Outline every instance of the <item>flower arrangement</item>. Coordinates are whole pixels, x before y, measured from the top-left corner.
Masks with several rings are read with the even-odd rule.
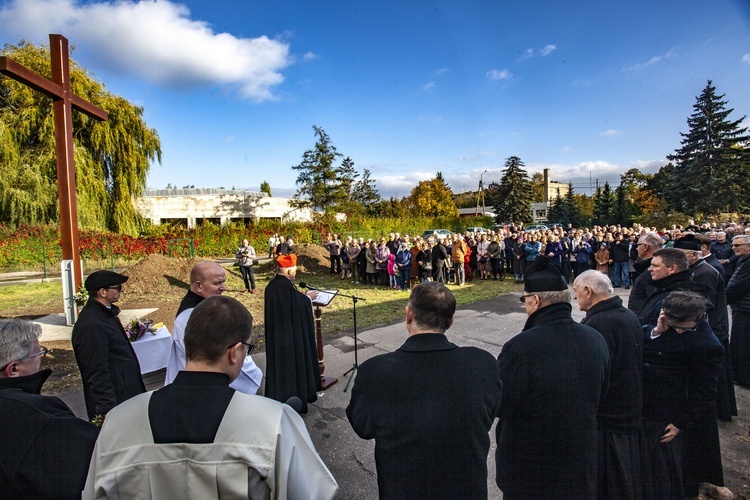
[[[78,290],[75,296],[76,304],[80,306],[85,305],[89,298],[89,294],[88,292],[83,285],[81,285]]]
[[[130,342],[133,342],[141,338],[146,332],[155,333],[157,329],[151,326],[153,321],[149,320],[146,320],[143,322],[135,318],[130,321],[128,328],[126,330],[127,335]]]

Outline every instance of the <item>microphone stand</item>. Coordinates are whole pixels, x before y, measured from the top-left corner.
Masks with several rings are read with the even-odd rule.
[[[352,295],[348,295],[339,293],[337,295],[351,298],[353,303],[353,313],[354,335],[354,348],[355,358],[353,366],[349,370],[345,372],[342,376],[350,375],[350,376],[342,392],[347,392],[354,375],[358,368],[358,350],[357,327],[357,322],[356,305],[359,300],[365,301],[366,299]]]

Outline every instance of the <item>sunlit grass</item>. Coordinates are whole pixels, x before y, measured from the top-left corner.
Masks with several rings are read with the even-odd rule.
[[[63,306],[62,299],[62,284],[58,281],[54,282],[44,282],[7,285],[0,286],[0,316],[19,316],[44,314],[43,311],[52,312],[61,311]]]

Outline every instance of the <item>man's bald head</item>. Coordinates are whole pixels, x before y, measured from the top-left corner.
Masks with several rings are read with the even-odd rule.
[[[192,292],[204,298],[222,294],[226,289],[225,282],[226,278],[226,274],[223,268],[215,262],[211,261],[201,261],[194,265],[190,274],[190,288]]]

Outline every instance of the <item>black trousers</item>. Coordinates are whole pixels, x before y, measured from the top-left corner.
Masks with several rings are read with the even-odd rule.
[[[244,283],[246,290],[255,290],[256,286],[254,278],[254,272],[252,266],[244,266],[240,265],[240,270]]]
[[[332,275],[335,274],[340,274],[341,272],[341,260],[339,255],[330,255],[331,269],[330,271]]]

